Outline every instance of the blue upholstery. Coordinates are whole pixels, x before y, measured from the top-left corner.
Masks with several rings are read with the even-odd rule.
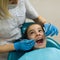
[[[17,60],[25,53],[24,51],[12,51],[12,52],[9,52],[7,60]],[[46,47],[54,47],[54,48],[60,49],[60,44],[58,43],[54,40],[52,38],[47,37],[47,44]],[[22,35],[24,33],[24,30],[29,23],[25,23],[24,27],[22,28]],[[24,28],[24,29],[23,28]]]
[[[19,58],[26,52],[22,51],[11,51],[13,52],[9,52],[7,59],[8,60],[18,60],[18,58]]]
[[[19,60],[60,60],[60,50],[56,48],[48,47],[47,48],[39,49],[29,52],[25,53],[23,56],[18,59]]]
[[[53,39],[49,37],[47,37],[47,42],[46,47],[54,47],[60,49],[60,44]]]

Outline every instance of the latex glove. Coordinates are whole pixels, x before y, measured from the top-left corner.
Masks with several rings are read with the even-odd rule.
[[[33,45],[34,47],[35,41],[33,40],[24,39],[24,40],[14,43],[14,46],[15,50],[21,50],[26,51],[32,49]]]
[[[58,29],[53,25],[49,23],[48,24],[44,24],[45,35],[47,36],[51,35],[49,36],[58,35]]]

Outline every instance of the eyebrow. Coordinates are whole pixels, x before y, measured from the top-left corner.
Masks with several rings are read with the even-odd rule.
[[[28,33],[32,32],[33,31],[35,30],[30,30]]]
[[[34,31],[34,29],[31,30],[27,33],[31,33],[29,32]],[[38,29],[43,30],[42,28],[38,28]]]

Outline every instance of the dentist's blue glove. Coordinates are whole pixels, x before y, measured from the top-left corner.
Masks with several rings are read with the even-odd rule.
[[[33,40],[24,39],[24,40],[14,43],[14,46],[15,50],[21,50],[26,51],[32,49],[35,43],[35,41]]]
[[[45,35],[47,36],[51,35],[49,36],[58,35],[58,29],[53,25],[49,23],[48,24],[44,24]]]

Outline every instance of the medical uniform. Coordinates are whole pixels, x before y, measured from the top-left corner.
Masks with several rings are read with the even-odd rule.
[[[0,18],[0,45],[6,44],[15,40],[18,40],[21,36],[21,29],[20,28],[25,21],[26,19],[26,17],[32,19],[39,17],[38,16],[37,12],[35,10],[30,3],[29,0],[18,0],[18,4],[13,5],[9,5],[8,7],[9,11],[12,16],[13,17],[11,17],[8,19],[7,20],[3,19],[1,20]],[[1,60],[3,57],[1,57],[2,54],[0,54],[0,59]],[[5,56],[3,53],[4,57],[6,57]],[[5,58],[3,59],[5,60]]]

